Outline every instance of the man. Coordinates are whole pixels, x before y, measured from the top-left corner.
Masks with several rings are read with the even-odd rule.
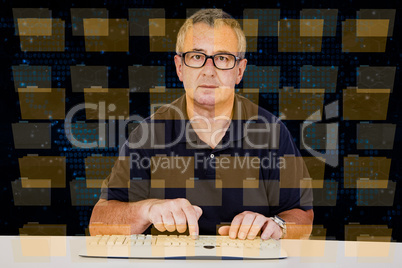
[[[246,40],[239,24],[226,13],[217,9],[208,9],[199,11],[189,18],[179,31],[176,50],[177,54],[174,59],[178,78],[183,82],[186,94],[169,105],[165,105],[133,131],[121,151],[121,156],[115,165],[110,176],[104,182],[101,198],[94,208],[90,223],[90,234],[127,234],[144,233],[152,224],[157,230],[184,233],[187,228],[192,238],[201,234],[216,234],[217,227],[226,222],[231,222],[230,226],[221,226],[218,230],[219,234],[241,239],[253,239],[260,233],[262,239],[297,238],[311,234],[313,217],[311,188],[300,186],[300,178],[308,177],[305,167],[288,131],[272,114],[235,93],[234,87],[241,82],[247,63],[245,58]],[[283,159],[293,159],[287,162]]]

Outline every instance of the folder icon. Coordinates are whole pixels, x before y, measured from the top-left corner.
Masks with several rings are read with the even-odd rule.
[[[15,149],[51,149],[51,123],[30,123],[22,122],[20,123],[13,123],[12,128],[14,141],[14,145]]]
[[[282,19],[279,21],[278,30],[279,31],[278,38],[278,52],[321,52],[322,38],[323,35],[324,21],[323,19]]]
[[[87,52],[98,52],[102,51],[113,52],[128,52],[129,48],[129,32],[128,21],[125,19],[114,19],[100,18],[83,18],[83,22],[85,39],[85,48]]]
[[[40,18],[18,18],[17,20],[21,46],[21,51],[36,51],[40,52],[51,51],[64,51],[65,43],[65,21],[60,19]]]
[[[391,239],[392,233],[392,229],[389,229],[387,225],[361,225],[358,223],[352,223],[348,225],[345,225],[345,240],[348,241],[359,241],[359,238],[364,236],[379,237],[388,237],[388,241],[392,240]]]
[[[337,196],[338,186],[338,182],[334,181],[325,180],[323,184],[323,188],[313,188],[313,206],[316,207],[325,207],[336,206]]]
[[[390,89],[392,94],[394,88],[396,73],[396,66],[359,66],[357,69],[357,88],[366,89],[366,88],[373,89]]]
[[[362,188],[366,188],[374,185],[373,181],[377,182],[375,188],[387,188],[390,169],[391,163],[391,159],[387,159],[386,157],[369,157],[349,156],[344,158],[344,188],[356,188],[358,185]],[[362,180],[362,178],[368,179],[366,181]]]
[[[379,19],[371,20],[351,19],[347,19],[342,22],[342,52],[385,52],[386,48],[388,29],[389,20],[377,20]]]
[[[349,88],[343,90],[343,116],[344,120],[386,120],[390,93],[390,89],[363,89]]]
[[[56,119],[65,119],[65,88],[45,88],[29,87],[27,88],[18,88],[18,92],[20,104],[21,114],[22,119],[27,120],[40,120],[45,119],[49,120]]]
[[[108,36],[109,34],[109,22],[107,18],[84,18],[83,20],[84,36]]]
[[[75,66],[70,66],[71,80],[72,92],[84,92],[84,88],[98,87],[103,88],[108,88],[108,66],[91,66],[77,65]]]
[[[18,22],[18,26],[19,36],[51,36],[52,34],[52,19],[48,18],[18,18],[17,21]]]
[[[388,29],[390,20],[388,19],[357,19],[356,22],[356,36],[361,37],[387,37],[388,35]]]
[[[356,200],[357,206],[368,206],[372,207],[376,206],[376,207],[380,206],[384,207],[389,206],[389,207],[393,206],[395,198],[396,186],[396,182],[389,180],[382,180],[384,181],[376,180],[360,179],[357,183],[357,191]]]
[[[176,48],[176,44],[177,34],[180,28],[183,24],[185,20],[183,19],[170,19],[159,18],[155,19],[149,19],[149,34],[150,52],[173,52]]]
[[[129,88],[84,88],[85,107],[86,113],[86,119],[89,120],[111,119],[113,116],[116,120],[123,116],[126,120],[129,116]]]
[[[280,117],[284,120],[321,120],[323,112],[323,108],[324,96],[325,90],[316,88],[306,89],[295,89],[290,87],[281,89],[279,93],[279,111]]]
[[[27,178],[22,180],[22,188],[49,188],[49,180],[50,182],[50,187],[55,188],[65,188],[66,184],[66,158],[59,156],[25,156],[19,159],[20,173],[22,178]],[[36,179],[39,182],[35,182]]]
[[[13,193],[13,200],[15,206],[51,206],[51,187],[43,188],[27,188],[23,187],[21,178],[17,180],[13,181],[12,180],[11,185]]]
[[[50,66],[46,66],[38,65],[40,66],[21,64],[12,66],[14,84],[15,92],[18,92],[18,88],[34,87],[43,88],[51,88],[51,78],[52,72]]]
[[[308,172],[310,176],[307,178],[303,178],[302,182],[301,183],[301,188],[309,188],[307,187],[303,187],[303,182],[307,180],[305,179],[310,179],[311,181],[311,187],[314,188],[323,188],[324,183],[325,163],[325,159],[320,157],[302,157],[306,165]]]
[[[355,243],[349,242],[345,243],[345,257],[362,257],[367,259],[373,261],[373,257],[379,257],[383,258],[388,257],[392,254],[392,250],[390,246],[392,237],[392,229],[389,229],[387,225],[370,225],[350,224],[345,226],[345,241],[359,241],[359,243]],[[382,242],[380,247],[378,243],[371,243],[371,241]]]
[[[382,123],[372,124],[363,123],[361,124],[357,124],[357,138],[358,142],[356,146],[358,150],[369,149],[392,150],[394,144],[396,129],[396,124],[386,124]]]
[[[149,92],[155,88],[159,90],[158,92],[165,92],[165,66],[146,66],[136,65],[128,67],[129,83],[130,92]]]
[[[23,224],[23,228],[19,228],[19,231],[20,235],[29,235],[34,236],[32,235],[49,236],[66,236],[67,234],[66,227],[68,227],[64,224],[46,224],[32,223]]]

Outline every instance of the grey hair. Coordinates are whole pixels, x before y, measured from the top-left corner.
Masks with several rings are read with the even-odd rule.
[[[183,51],[184,42],[187,31],[196,23],[204,23],[211,27],[218,26],[226,25],[231,27],[235,32],[237,37],[238,43],[238,55],[242,60],[245,56],[246,48],[246,38],[244,33],[238,21],[233,18],[232,16],[220,9],[201,9],[188,18],[185,22],[181,27],[177,35],[176,52],[178,54],[182,53]]]

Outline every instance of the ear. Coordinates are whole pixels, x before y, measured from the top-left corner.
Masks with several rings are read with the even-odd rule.
[[[183,82],[183,72],[182,74],[183,68],[182,59],[179,55],[175,55],[174,60],[176,68],[176,72],[180,81]]]
[[[247,61],[247,59],[241,59],[239,63],[238,72],[236,80],[236,85],[238,85],[241,81],[244,73],[246,69]]]

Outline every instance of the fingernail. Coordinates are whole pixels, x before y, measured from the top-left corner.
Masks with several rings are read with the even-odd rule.
[[[240,232],[239,234],[239,238],[242,239],[246,238],[245,237],[245,233],[244,232]]]
[[[261,236],[261,239],[266,240],[268,239],[268,236],[264,235],[265,236]]]
[[[195,232],[194,231],[191,235],[193,239],[197,239],[198,238],[198,234]]]
[[[235,232],[231,232],[230,234],[230,238],[235,238],[236,237],[236,233]]]

